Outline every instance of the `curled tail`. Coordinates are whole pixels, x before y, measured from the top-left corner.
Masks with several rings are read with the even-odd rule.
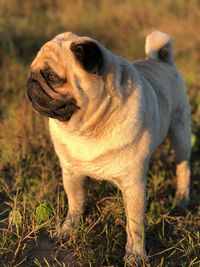
[[[146,37],[145,50],[145,52],[147,56],[147,58],[156,60],[160,60],[167,63],[172,64],[174,64],[173,48],[172,41],[171,37],[168,35],[159,31],[154,31]]]

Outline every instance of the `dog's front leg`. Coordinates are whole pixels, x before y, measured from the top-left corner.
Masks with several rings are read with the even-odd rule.
[[[65,220],[61,227],[61,228],[58,232],[59,237],[65,238],[69,236],[72,228],[72,224],[77,223],[79,223],[83,213],[84,199],[84,177],[78,177],[73,174],[69,171],[63,170],[63,183],[65,191],[67,196],[68,202],[68,212]]]
[[[126,254],[124,258],[127,262],[136,263],[140,262],[146,255],[145,246],[144,221],[145,204],[146,186],[146,171],[142,170],[137,167],[137,170],[132,177],[130,177],[128,181],[124,180],[121,185],[121,187],[124,203],[127,223],[126,225],[127,239],[126,250]]]

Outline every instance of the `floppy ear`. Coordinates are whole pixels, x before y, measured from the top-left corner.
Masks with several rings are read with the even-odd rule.
[[[85,42],[77,44],[73,42],[72,43],[70,47],[71,51],[73,52],[75,56],[84,68],[85,70],[94,74],[96,74],[101,75],[103,71],[103,55],[101,50],[97,44],[95,42],[91,41],[85,41]]]

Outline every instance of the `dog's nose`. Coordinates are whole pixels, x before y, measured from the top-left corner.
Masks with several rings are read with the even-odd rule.
[[[29,75],[26,86],[27,90],[29,90],[32,86],[35,81],[36,83],[36,80],[34,74],[31,72]]]
[[[30,72],[26,85],[26,95],[29,100],[32,101],[32,93],[33,95],[32,91],[35,83],[36,85],[37,81],[33,72]]]
[[[30,85],[31,81],[29,80],[27,81],[26,90],[26,96],[28,99],[29,100],[32,102],[32,95],[31,97],[32,93],[31,95],[31,89]]]
[[[35,74],[31,71],[28,78],[28,82],[26,83],[30,82],[28,83],[36,81],[36,79]]]

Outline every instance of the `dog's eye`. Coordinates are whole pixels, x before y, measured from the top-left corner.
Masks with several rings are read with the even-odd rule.
[[[59,81],[59,77],[52,73],[50,73],[47,75],[47,79],[50,81],[55,82]]]
[[[58,76],[58,75],[53,72],[48,70],[49,69],[43,69],[45,70],[41,70],[41,74],[42,76],[46,81],[49,85],[54,85],[54,86],[62,84],[67,82],[67,80]]]

